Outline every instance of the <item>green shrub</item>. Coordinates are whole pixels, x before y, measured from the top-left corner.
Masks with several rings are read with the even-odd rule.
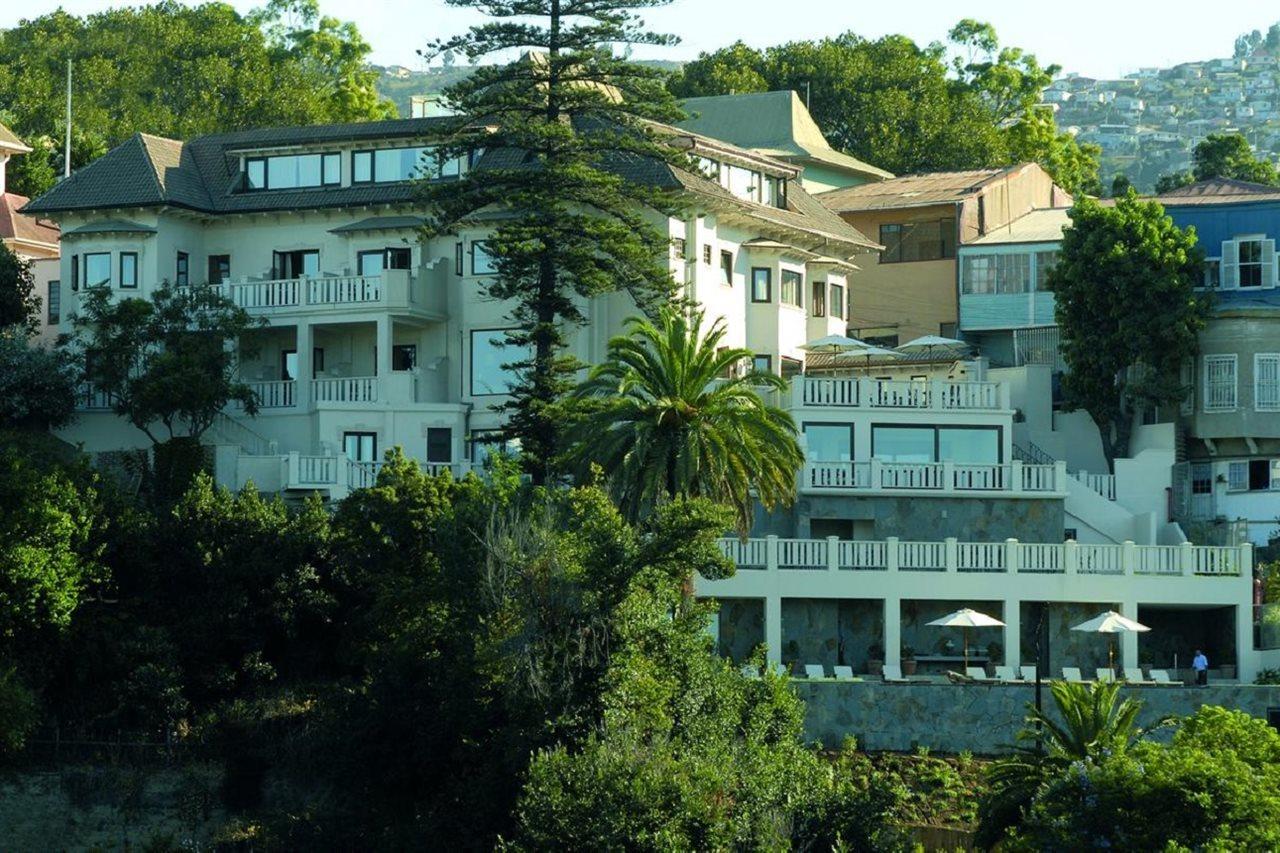
[[[19,751],[24,747],[28,738],[35,727],[38,719],[36,698],[32,693],[21,681],[13,669],[0,671],[0,756]]]

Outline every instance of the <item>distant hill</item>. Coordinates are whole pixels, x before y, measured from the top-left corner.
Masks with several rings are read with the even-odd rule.
[[[1119,80],[1095,79],[1072,73],[1053,82],[1043,99],[1055,109],[1058,125],[1075,133],[1081,141],[1095,142],[1103,148],[1102,171],[1105,186],[1116,173],[1125,173],[1141,191],[1151,190],[1160,175],[1189,168],[1193,146],[1211,133],[1242,132],[1259,154],[1275,160],[1280,150],[1280,25],[1274,25],[1264,34],[1257,30],[1236,39],[1232,56],[1180,64],[1169,68],[1144,68]]]
[[[381,95],[395,102],[401,116],[409,117],[411,96],[438,93],[467,76],[473,68],[467,65],[454,65],[450,67],[435,66],[422,70],[415,70],[402,66],[376,66],[372,67],[379,72],[377,87]],[[638,63],[667,71],[675,71],[682,63],[667,61],[651,60]]]

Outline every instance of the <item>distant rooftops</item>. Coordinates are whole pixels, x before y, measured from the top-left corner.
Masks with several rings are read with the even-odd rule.
[[[685,99],[681,104],[690,116],[677,124],[680,128],[731,142],[737,145],[785,160],[810,161],[857,174],[865,179],[875,180],[893,177],[891,173],[832,148],[797,94],[789,89],[769,92],[701,97]]]
[[[959,202],[976,194],[986,185],[1007,175],[1012,175],[1028,168],[1040,168],[1032,163],[1024,163],[1004,168],[929,173],[903,176],[883,181],[828,191],[817,196],[824,205],[838,213],[926,206]]]
[[[1169,206],[1184,206],[1241,203],[1271,201],[1280,201],[1280,187],[1220,177],[1216,177],[1197,182],[1166,192],[1155,197],[1157,201]]]

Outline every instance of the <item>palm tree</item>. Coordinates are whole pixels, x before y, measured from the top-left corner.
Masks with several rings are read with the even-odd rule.
[[[744,536],[751,526],[755,498],[767,509],[791,502],[795,495],[796,474],[803,461],[794,421],[786,412],[763,401],[758,389],[783,390],[787,385],[779,376],[753,371],[740,376],[739,367],[753,358],[750,350],[720,347],[727,330],[719,319],[703,334],[703,314],[664,309],[655,322],[638,317],[627,321],[628,334],[611,339],[606,358],[575,391],[575,399],[586,404],[584,413],[571,431],[570,463],[585,475],[594,464],[603,469],[618,507],[632,520],[646,514],[660,501],[679,496],[702,496],[731,506],[736,512],[739,530]]]
[[[1150,730],[1136,727],[1136,719],[1143,703],[1133,699],[1118,700],[1121,685],[1112,681],[1088,684],[1057,681],[1051,684],[1051,693],[1057,711],[1056,715],[1029,705],[1025,728],[1017,734],[1023,744],[1015,748],[1014,754],[994,763],[988,773],[989,792],[978,807],[979,824],[975,841],[988,849],[1002,839],[1007,829],[1018,825],[1042,787],[1077,762],[1096,761],[1125,751]]]

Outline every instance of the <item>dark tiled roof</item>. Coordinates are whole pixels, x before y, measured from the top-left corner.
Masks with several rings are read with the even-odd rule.
[[[105,219],[93,221],[62,233],[63,237],[108,233],[155,233],[157,229],[128,220],[120,219]]]
[[[421,227],[425,221],[421,216],[381,216],[379,217],[371,217],[330,229],[330,233],[346,233],[362,231],[389,230]]]
[[[175,206],[213,214],[344,207],[415,202],[419,189],[409,182],[275,191],[236,192],[239,177],[236,152],[281,147],[424,136],[447,117],[253,130],[203,136],[185,143],[139,133],[63,181],[26,207],[28,213],[42,213],[136,207]],[[630,181],[673,190],[686,190],[767,223],[811,232],[824,239],[873,249],[877,245],[823,206],[793,181],[788,193],[788,210],[743,201],[716,183],[653,158],[618,153],[606,164]],[[476,170],[526,168],[524,152],[511,149],[488,149],[476,165]]]

